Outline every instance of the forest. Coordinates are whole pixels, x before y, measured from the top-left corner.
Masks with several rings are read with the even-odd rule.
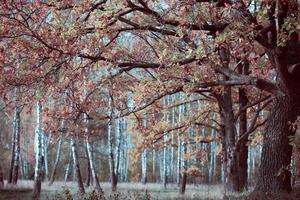
[[[71,199],[94,200],[207,199],[300,199],[300,95],[300,1],[296,0],[0,0],[0,199]]]

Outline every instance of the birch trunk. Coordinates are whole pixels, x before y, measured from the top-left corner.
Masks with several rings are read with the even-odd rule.
[[[70,169],[72,161],[72,144],[70,141],[70,151],[69,152],[68,163],[66,167],[65,177],[64,178],[65,182],[67,182],[69,178],[70,174]]]
[[[142,165],[142,178],[141,182],[144,184],[148,183],[147,182],[147,151],[145,148],[144,150],[141,157]]]
[[[48,159],[48,146],[51,135],[45,135],[44,137],[43,144],[43,148],[44,164],[44,169],[45,173],[44,178],[47,182],[48,181],[49,175]]]
[[[80,168],[78,156],[77,147],[76,143],[74,139],[74,138],[71,139],[72,151],[73,161],[74,165],[73,163],[73,167],[75,170],[75,174],[78,187],[80,193],[83,194],[85,193],[85,191],[82,179]]]
[[[112,186],[112,191],[116,191],[117,187],[117,175],[115,173],[115,161],[114,156],[113,145],[112,128],[112,124],[111,119],[108,125],[108,135],[109,157],[110,176],[110,178]]]
[[[14,131],[15,136],[14,140],[15,139],[14,160],[13,165],[12,182],[15,186],[17,184],[18,178],[19,167],[20,159],[20,124],[20,118],[21,108],[18,106],[17,105],[15,112],[15,122],[14,126],[15,130]]]
[[[90,143],[89,144],[89,139],[90,138],[86,137],[86,143],[89,160],[89,163],[93,179],[93,181],[95,185],[97,192],[102,193],[102,191],[99,181],[96,171],[94,164],[94,159],[92,151],[92,147]]]
[[[90,186],[91,180],[91,172],[90,159],[88,151],[87,142],[85,146],[85,151],[87,159],[87,163],[86,174],[86,179],[85,184],[88,188]]]
[[[35,133],[35,161],[36,159],[35,167],[34,186],[33,195],[33,199],[39,199],[41,190],[42,176],[43,171],[42,168],[44,162],[43,149],[43,135],[41,125],[41,119],[42,107],[41,102],[38,102],[37,105],[37,114],[36,112],[37,118],[37,123]]]
[[[61,136],[58,142],[57,149],[57,150],[55,162],[53,168],[50,179],[49,184],[50,185],[52,185],[55,179],[57,168],[61,155],[61,150],[62,138]]]

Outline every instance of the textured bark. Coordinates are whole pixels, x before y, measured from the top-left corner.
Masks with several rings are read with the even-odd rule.
[[[285,47],[278,47],[277,42],[279,41],[277,37],[280,29],[282,27],[286,17],[289,17],[299,12],[297,1],[288,1],[290,2],[277,1],[273,3],[273,7],[269,12],[269,21],[272,23],[273,29],[269,31],[265,38],[269,41],[268,56],[277,74],[276,78],[278,89],[278,91],[274,92],[273,104],[264,136],[261,158],[261,165],[255,190],[261,192],[287,192],[291,191],[291,176],[289,168],[290,166],[292,151],[292,147],[289,143],[289,137],[294,135],[296,129],[292,126],[300,112],[300,74],[299,65],[300,47],[298,34],[295,32],[290,35]]]
[[[248,153],[248,147],[247,145],[248,141],[248,137],[244,137],[237,145],[236,149],[237,153],[238,165],[239,180],[238,191],[242,191],[246,189],[247,189],[248,165],[247,167]],[[239,136],[244,135],[247,131],[247,109],[246,109],[240,113],[239,120]],[[239,90],[239,109],[242,110],[242,108],[246,106],[248,102],[248,99],[245,91],[242,87]],[[238,67],[238,73],[243,74],[247,75],[249,70],[248,69],[248,65],[246,62],[245,65],[240,64]]]
[[[55,179],[57,168],[60,158],[61,154],[61,150],[62,138],[60,138],[58,142],[57,148],[57,152],[55,161],[51,175],[49,183],[49,185],[52,185]]]
[[[258,181],[256,187],[256,191],[267,192],[291,191],[291,174],[289,170],[289,166],[291,161],[292,151],[292,147],[289,143],[289,136],[293,135],[295,131],[291,128],[290,123],[295,121],[296,115],[294,111],[295,108],[292,100],[289,96],[285,96],[281,95],[283,96],[278,96],[274,99],[273,106],[269,121],[264,135],[264,139],[262,151],[261,162],[258,178]]]
[[[225,154],[226,159],[225,168],[225,174],[226,178],[225,185],[225,189],[230,192],[238,191],[239,187],[239,183],[238,164],[236,149],[236,140],[237,132],[235,124],[234,114],[233,112],[232,91],[231,86],[224,86],[224,91],[222,95],[216,95],[219,105],[221,113],[221,120],[223,125],[222,130],[223,134],[224,134],[222,139],[225,144],[226,150]],[[229,52],[227,48],[221,47],[219,52],[220,58],[224,67],[229,69]],[[228,77],[224,76],[223,79],[228,81]]]
[[[82,179],[80,167],[79,162],[77,148],[76,142],[75,142],[74,138],[71,139],[72,149],[73,161],[74,165],[73,165],[75,173],[77,183],[78,187],[80,193],[83,194],[85,193],[85,191]]]

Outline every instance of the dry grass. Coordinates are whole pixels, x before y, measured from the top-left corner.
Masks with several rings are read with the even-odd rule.
[[[213,199],[222,199],[224,192],[222,185],[187,185],[186,194],[184,195],[179,195],[178,190],[178,186],[174,184],[169,184],[165,190],[161,184],[151,183],[144,185],[140,183],[118,183],[118,192],[125,194],[138,192],[143,194],[147,190],[153,199]],[[31,195],[33,186],[33,181],[23,181],[19,181],[17,186],[7,186],[0,191],[0,199],[11,199],[22,200],[31,199]],[[56,193],[62,193],[66,189],[70,190],[75,197],[77,192],[77,187],[76,182],[60,182],[55,182],[52,186],[48,186],[48,182],[44,182],[42,185],[42,199],[52,198]],[[110,183],[104,182],[106,183],[101,183],[101,188],[102,186],[104,192],[107,196],[112,195]],[[85,188],[87,192],[91,192],[94,187]]]
[[[287,196],[278,194],[274,195],[249,195],[249,191],[241,194],[235,194],[225,195],[228,197],[224,197],[225,191],[223,185],[187,185],[186,195],[180,195],[178,192],[178,186],[174,184],[169,184],[166,189],[160,184],[151,183],[144,185],[140,183],[118,183],[118,193],[122,196],[126,196],[129,200],[141,199],[134,194],[145,194],[145,190],[149,193],[152,199],[173,200],[189,200],[187,199],[199,200],[203,199],[210,200],[226,199],[239,200],[243,199],[248,200],[254,200],[266,199],[273,200],[277,199],[279,200],[300,199],[300,190],[295,190],[292,194]],[[0,191],[0,200],[30,200],[32,192],[33,185],[33,181],[19,181],[17,186],[7,186]],[[47,181],[42,184],[42,199],[52,199],[58,194],[62,194],[66,189],[70,191],[75,198],[73,199],[79,199],[77,193],[77,187],[76,182],[55,182],[52,186],[48,186]],[[110,183],[104,182],[106,183],[101,183],[101,188],[102,186],[104,192],[107,197],[112,196]],[[88,194],[94,189],[91,187],[85,189]],[[119,200],[124,200],[121,198],[116,198]],[[115,197],[110,199],[116,199]]]

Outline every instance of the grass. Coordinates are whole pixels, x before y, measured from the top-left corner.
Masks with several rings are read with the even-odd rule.
[[[221,185],[187,185],[186,194],[181,196],[178,192],[178,186],[174,184],[169,184],[166,189],[160,184],[151,183],[144,185],[140,183],[118,183],[118,192],[112,194],[111,190],[110,183],[101,183],[106,199],[117,200],[148,200],[150,195],[151,199],[164,200],[216,200],[220,199],[237,200],[257,200],[261,199],[280,200],[300,199],[300,190],[296,190],[289,196],[278,194],[274,195],[268,194],[255,194],[249,195],[249,192],[245,192],[240,194],[231,194],[224,198],[224,187]],[[93,188],[93,187],[86,188],[87,195],[83,196],[78,195],[76,182],[55,182],[52,186],[48,186],[47,181],[42,184],[41,200],[55,199],[59,200],[66,199],[68,195],[72,195],[75,200],[90,200]],[[0,200],[30,200],[32,195],[33,181],[19,181],[17,187],[7,186],[0,190]]]

